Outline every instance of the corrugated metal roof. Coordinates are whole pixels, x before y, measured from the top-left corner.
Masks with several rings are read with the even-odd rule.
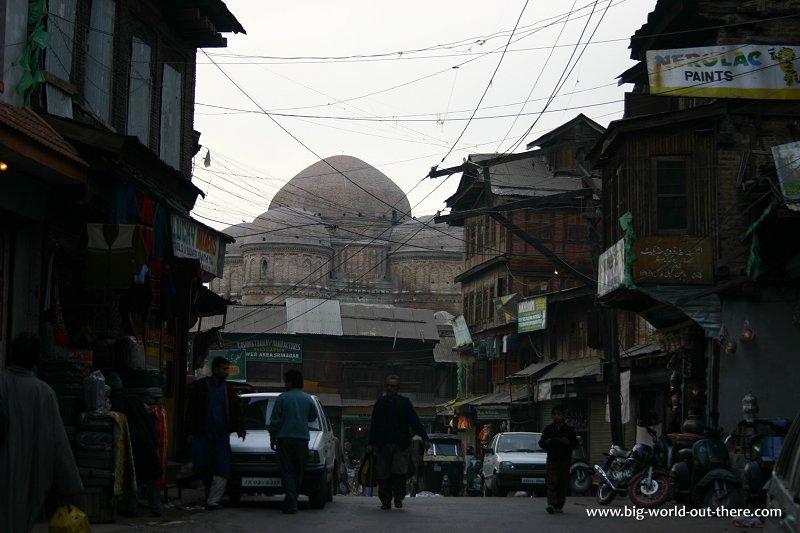
[[[620,358],[633,358],[641,356],[662,353],[664,352],[661,342],[653,342],[651,343],[636,345],[624,351],[620,352]]]
[[[515,373],[509,376],[508,375],[508,379],[518,379],[527,378],[535,375],[545,371],[558,363],[554,361],[543,361],[545,362],[534,363]]]
[[[389,305],[341,303],[341,318],[344,335],[381,337],[411,339],[418,339],[424,341],[440,341],[433,311],[422,309],[402,308]]]
[[[467,404],[469,404],[486,397],[488,395],[481,395],[467,398],[457,398],[449,401],[443,404],[436,405],[436,409],[437,415],[450,416],[454,415],[457,408]]]
[[[602,371],[601,362],[600,358],[590,357],[563,361],[559,361],[557,365],[540,377],[538,381],[542,381],[554,379],[572,379],[600,375]]]
[[[435,345],[433,352],[434,356],[434,361],[440,363],[457,363],[461,361],[461,357],[459,353],[454,351],[456,344],[455,336],[440,335],[439,343]]]
[[[286,305],[287,327],[290,332],[308,334],[343,336],[343,323],[341,313],[340,302],[336,300],[291,298],[286,298]]]
[[[263,333],[280,334],[292,334],[287,328],[285,307],[281,306],[272,307],[231,305],[227,309],[223,331],[229,333],[236,333],[259,334]],[[218,315],[202,318],[202,330],[207,330],[214,327],[219,327],[223,325],[223,315]]]
[[[577,175],[557,175],[550,169],[544,156],[537,156],[532,158],[518,160],[491,166],[490,170],[491,188],[493,194],[500,196],[511,195],[531,197],[543,197],[582,189],[585,187],[582,177]],[[602,185],[599,179],[593,178],[595,184],[598,188]]]

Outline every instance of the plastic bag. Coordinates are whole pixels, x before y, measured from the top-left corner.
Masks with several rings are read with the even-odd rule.
[[[84,512],[74,505],[70,504],[66,504],[59,507],[55,512],[48,525],[50,533],[91,533],[88,517]]]
[[[363,457],[358,470],[358,480],[360,485],[366,487],[373,487],[377,486],[377,479],[375,467],[375,455],[367,452]]]

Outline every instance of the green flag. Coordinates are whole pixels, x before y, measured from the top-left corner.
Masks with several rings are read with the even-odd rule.
[[[211,159],[210,150],[207,150],[207,152],[204,158],[203,162],[205,167],[210,167],[211,165]]]

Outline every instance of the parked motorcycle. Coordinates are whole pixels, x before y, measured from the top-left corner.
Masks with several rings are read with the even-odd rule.
[[[647,431],[653,440],[653,446],[641,443],[635,445],[630,451],[614,444],[609,453],[605,454],[608,458],[604,467],[594,466],[595,470],[601,479],[597,493],[597,502],[603,505],[609,504],[617,494],[627,493],[634,505],[650,508],[658,507],[670,498],[670,473],[663,467],[666,463],[666,451],[669,443],[666,437],[660,439],[652,427],[647,427]]]
[[[578,438],[578,445],[572,453],[572,459],[570,469],[570,484],[571,494],[574,496],[586,494],[590,490],[593,481],[592,477],[594,473],[594,469],[588,464],[584,445],[580,436]]]
[[[763,507],[766,500],[766,490],[765,485],[769,480],[774,466],[782,448],[784,439],[789,429],[790,420],[783,418],[775,419],[756,419],[752,422],[743,421],[739,423],[740,431],[751,427],[756,433],[750,438],[745,455],[748,462],[745,466],[743,478],[743,491],[746,498],[756,506]]]
[[[726,444],[720,439],[718,427],[713,426],[703,430],[703,435],[695,435],[693,443],[683,443],[680,438],[676,441],[675,452],[675,461],[670,470],[670,479],[672,483],[673,494],[677,500],[684,500],[690,505],[716,508],[721,507],[733,508],[738,506],[741,500],[741,482],[739,476],[732,470],[729,453]]]

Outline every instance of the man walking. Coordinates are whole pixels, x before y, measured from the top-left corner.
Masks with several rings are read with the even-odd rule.
[[[192,463],[194,472],[202,472],[211,477],[206,504],[206,509],[211,511],[221,509],[220,501],[225,491],[227,480],[230,476],[230,457],[231,453],[229,435],[234,431],[243,441],[245,437],[244,420],[236,391],[226,383],[231,363],[223,357],[215,357],[212,361],[212,375],[189,384],[186,401],[188,405],[186,427],[192,441]]]
[[[308,423],[317,419],[316,407],[313,399],[302,390],[304,385],[301,372],[297,370],[288,370],[284,376],[285,391],[277,397],[270,418],[269,429],[272,448],[276,450],[280,466],[281,478],[284,489],[284,497],[282,512],[286,514],[296,514],[298,494],[301,489],[304,470],[308,454],[308,444],[310,437]]]
[[[0,370],[0,478],[3,488],[0,492],[0,532],[29,532],[40,516],[51,486],[58,497],[65,498],[83,490],[82,483],[59,411],[56,394],[51,387],[36,377],[33,371],[41,357],[41,342],[34,333],[21,333],[13,340],[7,368]]]
[[[546,510],[549,514],[562,513],[569,484],[569,472],[572,452],[577,446],[577,439],[573,428],[566,424],[563,409],[559,406],[552,408],[553,423],[545,427],[538,445],[547,451],[547,496],[548,504]]]
[[[385,382],[385,394],[377,399],[373,407],[367,452],[376,451],[376,474],[382,510],[390,510],[393,501],[396,508],[402,508],[406,489],[406,480],[411,460],[411,429],[422,438],[426,451],[430,446],[429,438],[410,400],[398,394],[400,379],[397,375],[389,375]]]

